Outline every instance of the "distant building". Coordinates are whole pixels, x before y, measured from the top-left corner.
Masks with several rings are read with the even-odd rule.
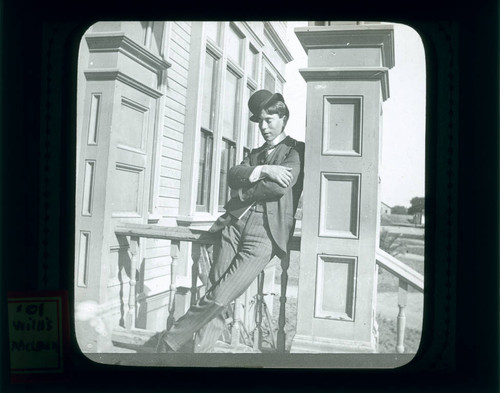
[[[425,225],[425,210],[422,210],[422,212],[415,213],[413,219],[414,224],[417,225]]]
[[[390,206],[383,202],[381,202],[381,214],[391,214],[391,212],[392,208]]]

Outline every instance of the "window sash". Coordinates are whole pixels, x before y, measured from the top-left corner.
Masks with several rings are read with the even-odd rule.
[[[231,59],[237,64],[241,66],[242,64],[243,45],[244,41],[241,35],[232,24],[229,27],[227,36],[226,47],[226,51],[229,58]]]
[[[221,32],[221,24],[218,22],[205,22],[205,29],[207,37],[210,39],[215,43],[219,45],[220,44]]]
[[[216,105],[216,94],[218,83],[217,66],[218,60],[207,51],[205,61],[205,73],[203,85],[203,93],[202,112],[201,125],[206,129],[213,130],[215,125]]]
[[[265,70],[264,81],[264,87],[265,89],[271,91],[273,94],[275,91],[275,79],[271,72],[267,69]]]
[[[213,136],[212,132],[201,128],[200,149],[200,154],[199,165],[196,210],[199,211],[209,211],[210,200],[211,191],[212,169],[213,141]]]
[[[240,102],[239,97],[239,92],[240,78],[236,75],[228,68],[226,71],[226,77],[225,81],[226,83],[225,90],[224,118],[222,134],[226,139],[236,140],[238,132],[237,132]]]
[[[199,172],[196,206],[196,211],[215,214],[218,206],[219,212],[231,196],[231,192],[228,186],[228,172],[243,156],[247,156],[257,143],[256,125],[248,120],[248,112],[241,101],[247,99],[259,86],[258,80],[261,79],[261,55],[251,44],[236,25],[220,23],[216,29],[215,23],[205,28],[206,38],[204,76],[201,88],[202,99],[200,133],[201,138],[200,143]]]
[[[258,52],[250,45],[248,46],[247,55],[247,66],[248,76],[253,79],[257,81],[258,69]]]
[[[223,138],[222,144],[221,155],[220,177],[219,180],[219,210],[223,207],[230,198],[230,189],[228,185],[228,175],[229,169],[235,165],[236,161],[236,143]]]
[[[249,112],[248,116],[246,134],[246,138],[244,139],[245,147],[245,148],[250,149],[249,150],[253,148],[255,143],[255,123],[249,120],[251,113]],[[251,96],[255,91],[255,89],[250,86],[247,86],[247,95],[246,99],[248,103],[248,101]]]

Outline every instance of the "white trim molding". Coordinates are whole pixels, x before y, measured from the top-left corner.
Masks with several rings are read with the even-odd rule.
[[[151,71],[163,70],[171,67],[171,64],[165,60],[153,54],[147,49],[145,47],[138,44],[129,38],[122,32],[114,32],[112,33],[97,33],[87,34],[85,37],[90,53],[97,52],[119,52],[131,58]]]
[[[305,69],[299,69],[300,74],[302,75],[306,82],[313,81],[345,81],[350,80],[354,81],[369,80],[376,80],[380,81],[382,90],[382,96],[384,101],[389,98],[389,85],[388,68],[384,67],[310,67]]]
[[[84,71],[84,75],[88,81],[92,80],[97,81],[116,80],[122,82],[127,85],[155,99],[160,98],[164,94],[160,91],[152,88],[140,82],[134,78],[122,72],[118,69],[93,69]]]
[[[311,49],[332,48],[379,48],[381,52],[382,62],[382,66],[389,68],[393,68],[395,64],[394,45],[394,33],[392,25],[376,25],[364,24],[362,25],[344,25],[305,27],[301,27],[294,30],[306,53]]]
[[[264,22],[264,32],[268,37],[271,43],[275,46],[277,51],[284,61],[286,64],[294,59],[286,44],[278,33],[274,25],[270,22]]]

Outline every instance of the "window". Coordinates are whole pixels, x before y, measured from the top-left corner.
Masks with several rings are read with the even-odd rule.
[[[227,202],[229,195],[229,189],[227,185],[227,175],[230,167],[234,166],[236,161],[236,143],[238,136],[237,130],[240,104],[239,95],[239,78],[229,68],[226,71],[224,102],[224,119],[222,131],[223,138],[221,154],[221,161],[219,185],[219,209]]]
[[[229,199],[230,197],[230,190],[228,186],[228,172],[230,168],[236,164],[236,144],[225,139],[223,141],[221,155],[220,184],[219,182],[219,208],[222,208]]]
[[[250,44],[247,53],[247,68],[249,77],[253,78],[255,80],[259,79],[258,78],[258,53]]]
[[[230,25],[228,32],[228,37],[226,45],[228,57],[236,63],[236,64],[241,65],[242,61],[243,38],[241,36],[239,32],[237,32],[234,26]]]
[[[228,171],[256,146],[255,124],[248,121],[248,111],[244,105],[252,93],[257,90],[260,73],[259,66],[260,53],[249,43],[249,38],[244,35],[242,27],[236,24],[210,22],[205,24],[205,62],[200,93],[202,103],[200,129],[199,169],[196,209],[199,212],[214,214],[224,206],[231,196],[228,184]]]
[[[271,91],[273,94],[275,91],[275,79],[268,69],[266,69],[264,79],[264,87],[265,89]]]
[[[229,69],[226,70],[225,91],[224,119],[223,128],[223,136],[229,139],[236,140],[237,138],[237,126],[238,112],[240,108],[239,91],[238,87],[239,83],[239,78]]]
[[[216,94],[215,87],[216,73],[217,71],[216,66],[217,60],[211,55],[208,52],[205,61],[205,67],[203,91],[202,118],[202,127],[206,129],[213,130],[214,126],[215,114],[215,105],[216,101],[215,94]]]
[[[245,145],[244,146],[244,157],[245,157],[249,154],[251,149],[255,144],[255,133],[256,123],[253,122],[248,119],[247,123],[246,136],[245,140],[244,141]],[[248,100],[253,93],[254,93],[255,89],[250,86],[247,86],[246,93],[246,100],[248,103]],[[250,112],[249,115],[250,117]]]
[[[210,193],[212,173],[212,162],[216,109],[216,96],[215,89],[217,77],[217,66],[218,60],[207,52],[205,60],[201,123],[201,137],[197,197],[197,211],[209,211],[210,201]]]
[[[219,22],[206,22],[205,25],[206,33],[207,37],[213,41],[214,43],[219,44],[220,42],[221,35],[220,28],[221,26]]]
[[[206,131],[202,130],[201,135],[199,170],[198,182],[197,199],[197,210],[206,211],[210,203],[210,192],[211,180],[212,162],[213,140],[212,134]]]

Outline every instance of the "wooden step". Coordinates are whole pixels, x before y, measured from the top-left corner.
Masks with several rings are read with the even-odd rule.
[[[112,341],[115,346],[120,348],[124,348],[136,351],[139,353],[155,353],[159,332],[143,329],[135,329],[127,330],[123,328],[116,328],[112,334]],[[241,343],[234,347],[227,343],[222,341],[218,341],[215,346],[213,353],[259,353],[261,352]]]

